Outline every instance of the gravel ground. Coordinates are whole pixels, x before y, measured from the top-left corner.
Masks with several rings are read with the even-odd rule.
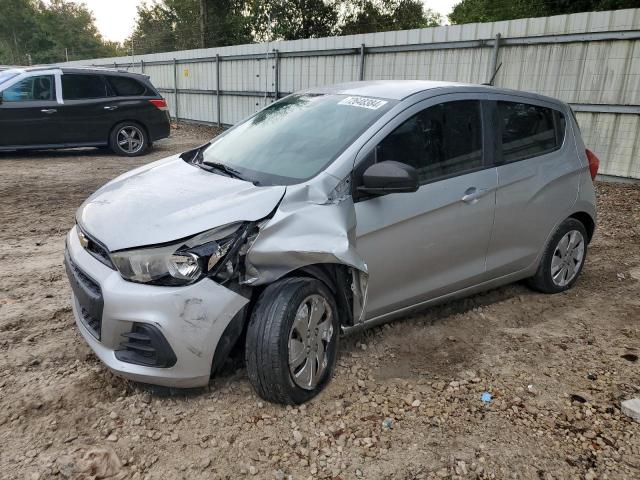
[[[344,340],[335,378],[324,393],[299,409],[263,403],[251,390],[244,368],[213,379],[207,389],[184,396],[158,396],[108,373],[77,334],[70,307],[70,292],[62,266],[64,235],[73,224],[75,209],[94,189],[125,170],[200,144],[215,134],[214,129],[183,127],[168,141],[159,142],[151,155],[134,161],[95,151],[51,152],[0,156],[0,478],[253,478],[410,479],[431,478],[640,479],[640,425],[621,414],[620,401],[640,395],[640,186],[598,184],[600,223],[582,276],[573,291],[553,296],[540,295],[518,284],[454,302]],[[483,391],[493,394],[490,404],[480,401]]]

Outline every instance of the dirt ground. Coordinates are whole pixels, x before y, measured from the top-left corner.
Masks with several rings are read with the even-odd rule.
[[[62,265],[65,233],[73,226],[75,210],[87,196],[106,181],[131,168],[202,143],[215,134],[213,129],[182,127],[167,141],[159,142],[151,155],[135,161],[93,151],[0,155],[0,478],[141,478],[162,479],[249,478],[414,479],[429,478],[640,479],[640,425],[620,413],[620,401],[640,395],[640,203],[640,186],[598,184],[599,224],[582,277],[573,290],[556,296],[539,295],[519,283],[443,306],[344,340],[336,374],[326,391],[304,407],[286,408],[262,402],[252,391],[244,369],[213,379],[207,389],[187,396],[158,396],[112,375],[98,361],[76,331],[70,307],[70,292]],[[480,401],[483,391],[493,394],[490,404]]]

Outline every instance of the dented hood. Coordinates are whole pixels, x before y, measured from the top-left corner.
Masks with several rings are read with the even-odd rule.
[[[175,156],[142,167],[120,176],[99,189],[82,204],[77,213],[77,221],[85,231],[103,243],[110,251],[169,242],[188,237],[213,228],[238,221],[254,221],[267,216],[278,204],[287,189],[283,186],[256,187],[252,183],[205,171],[188,163]]]

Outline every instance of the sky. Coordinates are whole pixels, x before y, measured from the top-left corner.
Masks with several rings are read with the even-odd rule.
[[[85,3],[93,13],[98,27],[104,38],[108,40],[117,41],[122,41],[130,35],[134,27],[137,12],[136,7],[144,1],[142,0],[71,0],[77,3]],[[461,0],[425,0],[425,4],[430,8],[440,13],[445,17],[451,12],[453,5]]]

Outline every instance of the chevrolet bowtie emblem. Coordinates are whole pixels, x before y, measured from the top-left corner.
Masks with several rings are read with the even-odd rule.
[[[86,249],[88,246],[89,240],[85,234],[79,230],[78,231],[78,235],[79,241],[83,248]]]

